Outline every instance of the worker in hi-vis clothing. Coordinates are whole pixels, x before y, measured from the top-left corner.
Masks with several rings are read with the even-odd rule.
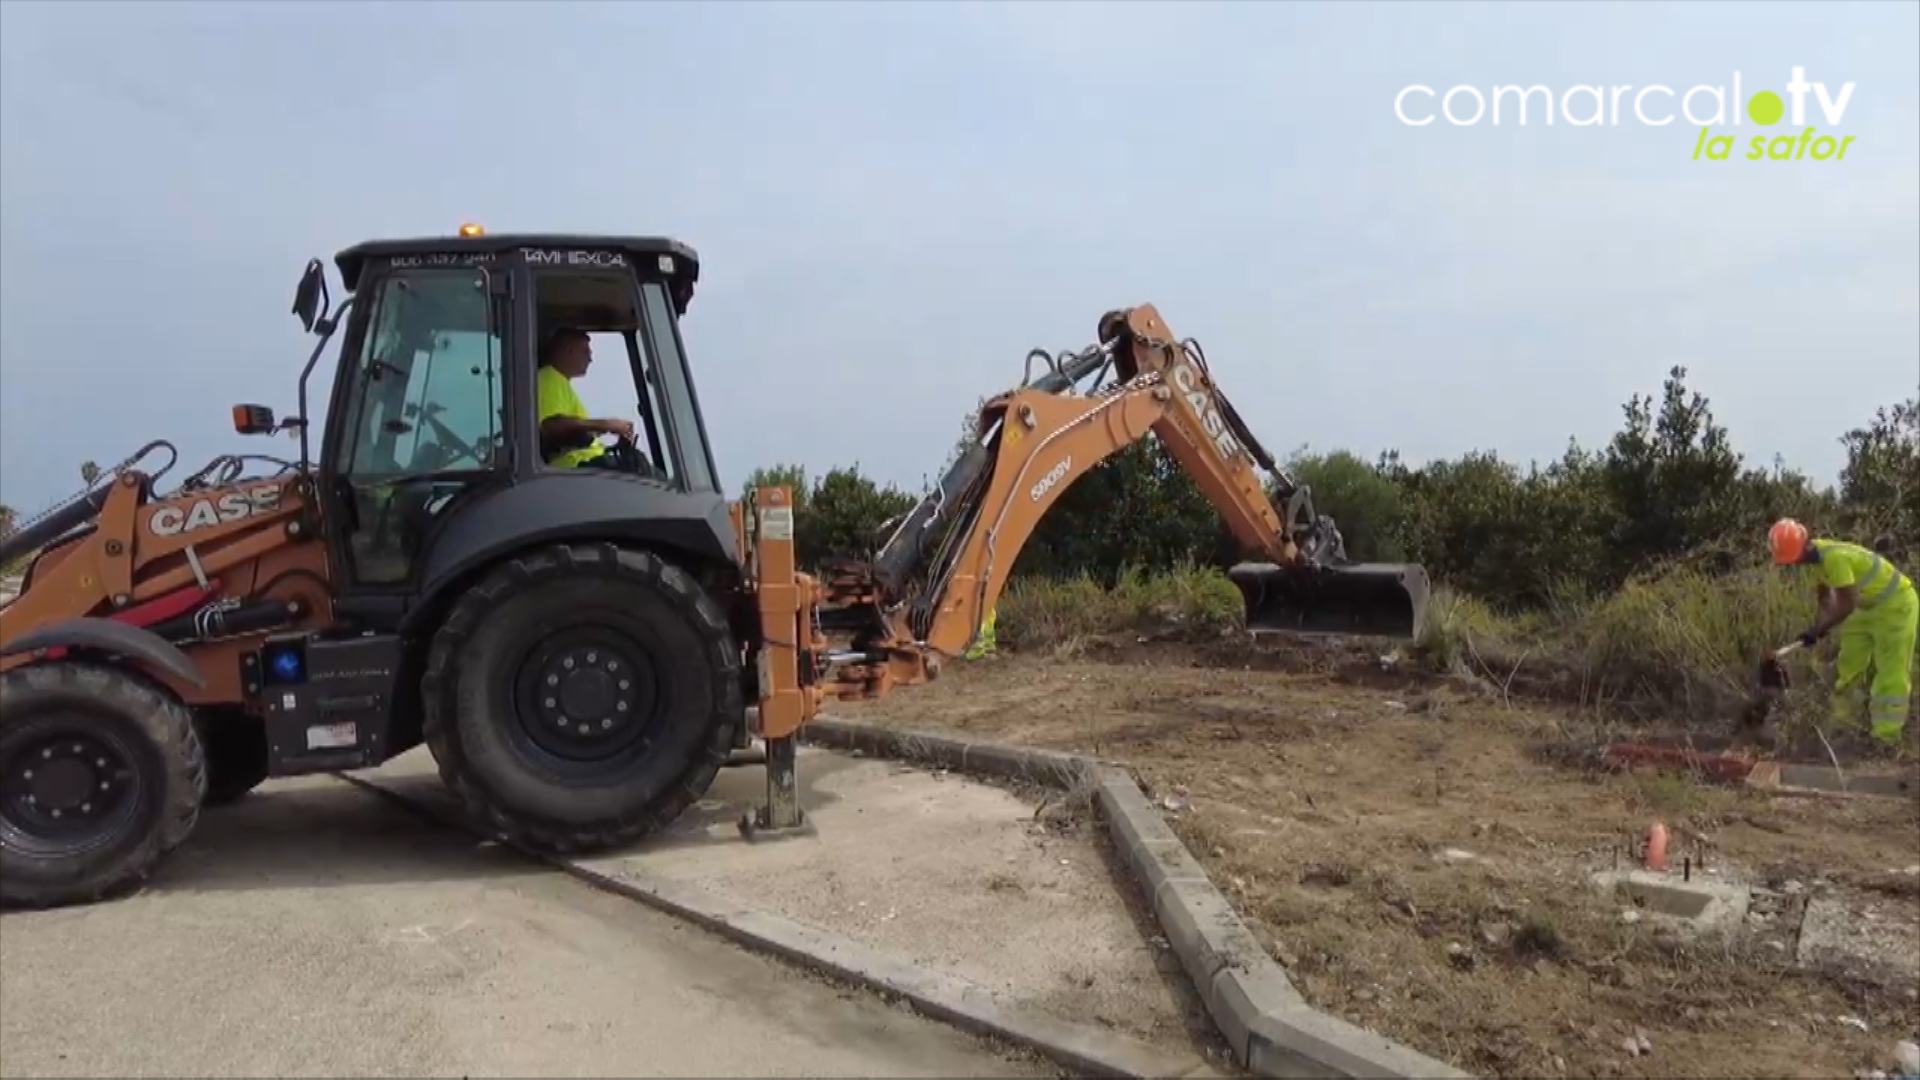
[[[1838,724],[1849,725],[1857,714],[1857,687],[1871,666],[1873,673],[1868,692],[1868,713],[1871,735],[1888,746],[1898,745],[1908,712],[1917,633],[1920,629],[1920,597],[1911,579],[1875,551],[1849,542],[1814,538],[1802,523],[1784,518],[1771,526],[1769,544],[1776,565],[1812,567],[1818,587],[1820,614],[1814,625],[1798,638],[1808,647],[1837,629],[1840,634],[1836,681],[1832,697],[1833,718]]]

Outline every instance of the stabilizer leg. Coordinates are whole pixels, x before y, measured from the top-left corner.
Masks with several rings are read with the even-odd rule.
[[[748,840],[770,835],[790,835],[812,833],[812,825],[801,805],[797,780],[797,740],[790,736],[765,739],[767,801],[744,815],[739,824],[741,834]]]
[[[819,631],[816,604],[820,592],[812,576],[798,572],[795,560],[793,499],[787,488],[757,488],[736,513],[745,549],[750,553],[747,568],[762,630],[757,636],[757,704],[751,728],[763,741],[768,791],[766,803],[745,813],[738,824],[743,837],[751,840],[763,833],[778,835],[809,831],[801,806],[796,775],[797,752],[796,733],[819,710],[822,692],[815,679],[826,642]]]

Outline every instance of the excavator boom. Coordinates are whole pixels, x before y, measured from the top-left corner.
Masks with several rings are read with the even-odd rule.
[[[821,638],[813,654],[825,672],[823,695],[864,697],[935,676],[941,659],[957,656],[974,640],[1021,551],[1048,509],[1072,483],[1116,452],[1154,433],[1222,516],[1248,559],[1228,572],[1246,602],[1246,626],[1253,631],[1411,638],[1419,633],[1428,599],[1428,575],[1416,564],[1350,564],[1335,522],[1314,512],[1310,489],[1287,476],[1218,391],[1197,342],[1177,340],[1151,305],[1107,313],[1098,324],[1098,344],[1060,360],[1038,351],[1029,355],[1029,377],[1019,388],[988,401],[980,413],[978,438],[925,498],[896,524],[872,563],[839,565],[820,583],[818,608],[802,603],[788,616],[808,619],[800,625],[851,637],[851,648],[828,654]],[[1046,359],[1048,370],[1032,378],[1033,359]],[[1075,389],[1092,376],[1094,389]]]

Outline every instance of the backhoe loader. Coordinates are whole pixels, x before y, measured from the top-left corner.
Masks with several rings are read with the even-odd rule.
[[[796,733],[832,699],[869,698],[934,678],[975,639],[1025,541],[1060,494],[1108,456],[1151,433],[1161,439],[1222,514],[1250,561],[1232,568],[1253,630],[1408,637],[1418,632],[1429,585],[1418,565],[1347,565],[1337,529],[1261,447],[1217,388],[1197,342],[1177,340],[1151,305],[1113,311],[1098,320],[1096,343],[1072,355],[1029,354],[1026,379],[980,410],[977,439],[915,508],[892,524],[873,558],[806,573],[795,561],[793,492],[774,486],[730,501],[718,478],[680,329],[700,273],[695,250],[669,238],[493,234],[465,225],[455,235],[358,243],[333,259],[346,296],[336,311],[321,261],[308,262],[291,308],[317,342],[300,376],[295,414],[236,405],[235,431],[297,440],[298,458],[222,455],[169,491],[159,485],[178,455],[155,441],[81,493],[0,539],[0,567],[28,560],[21,594],[0,613],[0,900],[40,907],[104,899],[147,877],[192,832],[202,808],[239,798],[267,778],[371,768],[424,742],[444,782],[496,836],[551,853],[625,846],[673,822],[730,764],[765,763],[767,795],[741,822],[746,835],[806,827],[795,781]],[[632,378],[638,415],[593,466],[564,466],[537,404],[544,348],[563,329],[603,341]],[[336,331],[343,331],[329,400],[311,432],[308,383]]]

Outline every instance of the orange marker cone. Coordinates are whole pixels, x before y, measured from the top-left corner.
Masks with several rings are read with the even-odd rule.
[[[1663,871],[1667,868],[1667,855],[1668,833],[1664,823],[1655,821],[1648,830],[1646,844],[1645,865],[1648,870]]]

